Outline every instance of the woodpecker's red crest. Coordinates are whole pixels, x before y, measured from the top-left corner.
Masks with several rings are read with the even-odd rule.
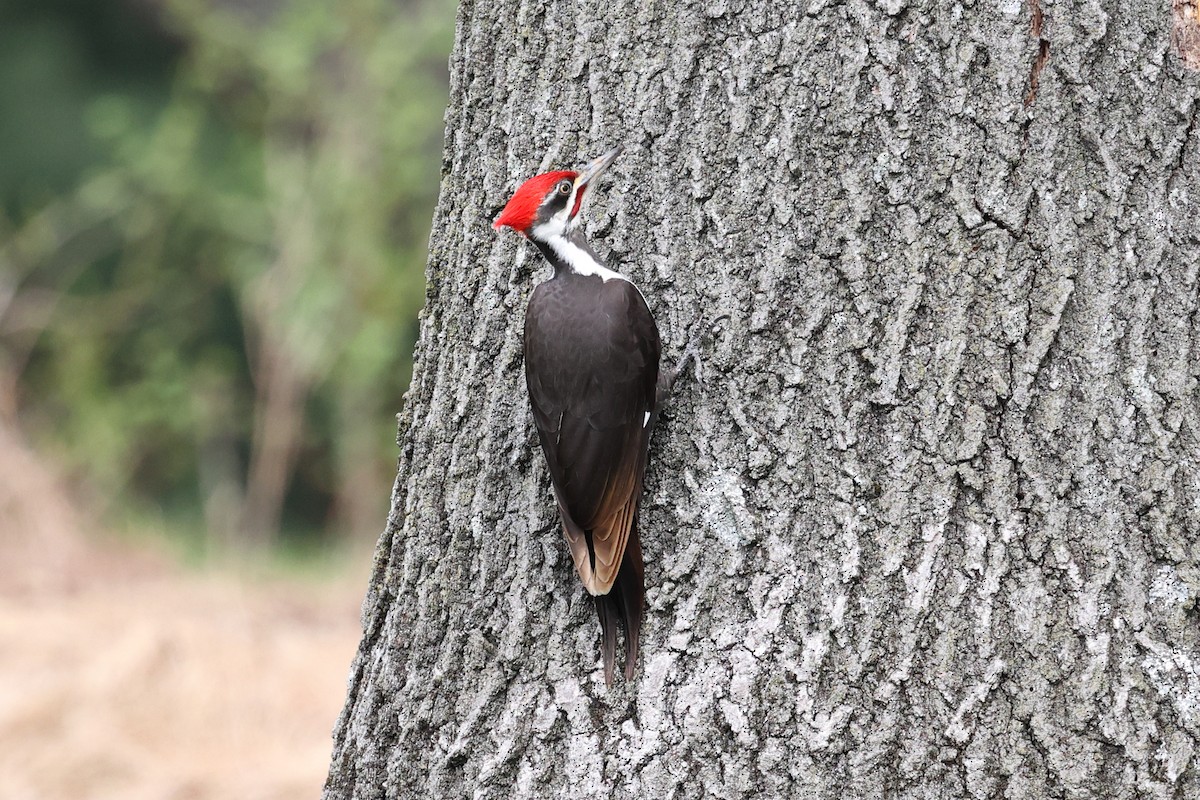
[[[567,236],[577,226],[586,193],[591,183],[606,170],[621,152],[622,148],[618,147],[578,171],[553,171],[534,176],[523,183],[513,195],[492,226],[497,229],[507,226],[532,239],[546,241],[556,236]]]
[[[498,230],[506,226],[526,235],[537,220],[539,210],[549,201],[554,199],[556,194],[569,195],[574,191],[574,183],[579,174],[573,171],[554,171],[535,176],[524,182],[513,195],[493,224],[493,228]]]

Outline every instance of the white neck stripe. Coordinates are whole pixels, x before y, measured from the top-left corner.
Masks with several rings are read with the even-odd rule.
[[[560,258],[576,273],[587,276],[599,276],[604,281],[615,279],[629,281],[626,277],[606,267],[595,259],[585,250],[562,236],[554,235],[548,239],[547,243],[554,252]]]

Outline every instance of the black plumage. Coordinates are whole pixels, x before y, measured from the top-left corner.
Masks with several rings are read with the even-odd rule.
[[[535,422],[575,564],[587,590],[595,596],[604,638],[603,653],[607,680],[612,681],[617,620],[623,621],[626,629],[626,677],[633,677],[643,608],[643,562],[635,524],[655,416],[660,354],[658,329],[641,293],[628,280],[579,274],[568,268],[559,268],[553,278],[535,289],[526,314],[525,351],[527,384]]]

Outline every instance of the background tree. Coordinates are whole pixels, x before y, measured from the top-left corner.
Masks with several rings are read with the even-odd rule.
[[[1199,223],[1200,83],[1172,51],[1172,13],[1159,3],[963,5],[938,1],[791,5],[763,2],[598,3],[467,3],[459,9],[441,197],[429,249],[428,297],[400,439],[399,475],[364,609],[364,635],[336,738],[326,797],[1188,797],[1200,794],[1200,633],[1195,602],[1200,591]],[[593,608],[573,577],[525,404],[519,334],[525,300],[542,265],[533,251],[487,226],[517,182],[542,167],[574,165],[617,142],[632,146],[596,194],[589,234],[647,293],[673,358],[697,312],[730,315],[706,350],[706,385],[685,384],[657,436],[641,523],[650,591],[637,681],[604,691]]]
[[[289,543],[376,532],[391,472],[390,431],[408,376],[427,240],[428,210],[434,203],[452,9],[446,1],[351,0],[333,7],[317,0],[273,2],[19,0],[0,11],[0,246],[0,427],[20,427],[51,460],[67,464],[91,493],[104,524],[200,532],[213,544],[277,542],[282,528]]]

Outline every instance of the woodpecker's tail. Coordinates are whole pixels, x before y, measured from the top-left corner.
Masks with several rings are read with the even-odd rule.
[[[613,677],[618,619],[624,624],[626,649],[625,676],[627,681],[632,679],[635,671],[639,647],[639,639],[644,607],[644,564],[635,522],[630,531],[619,572],[609,592],[595,597],[602,634],[602,651],[606,684],[611,686]]]

